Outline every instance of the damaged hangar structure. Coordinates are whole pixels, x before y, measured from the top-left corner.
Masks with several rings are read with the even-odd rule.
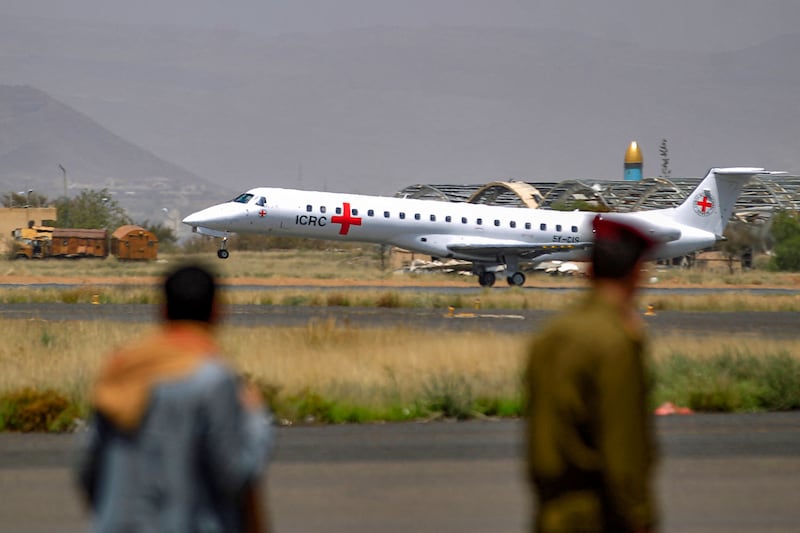
[[[559,209],[587,209],[600,211],[623,212],[667,208],[679,205],[699,183],[702,178],[647,178],[640,181],[615,181],[594,179],[551,182],[498,181],[482,185],[417,184],[409,186],[398,192],[395,196],[453,202],[463,202],[524,208]],[[729,228],[733,232],[746,232],[757,253],[768,251],[772,245],[769,234],[771,215],[778,210],[800,211],[800,176],[782,175],[757,177],[744,187],[737,201]]]

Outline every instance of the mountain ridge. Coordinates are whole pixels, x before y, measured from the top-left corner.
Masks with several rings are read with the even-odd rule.
[[[67,170],[67,195],[86,188],[110,190],[135,219],[158,220],[164,216],[163,208],[201,206],[213,197],[211,185],[201,178],[123,139],[85,115],[54,99],[44,92],[27,85],[0,85],[0,190],[12,191],[33,189],[51,199],[64,195],[62,166]],[[156,198],[168,199],[164,206],[157,205]]]

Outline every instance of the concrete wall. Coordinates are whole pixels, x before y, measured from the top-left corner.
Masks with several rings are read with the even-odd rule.
[[[41,225],[43,220],[55,220],[57,215],[57,211],[55,207],[25,208],[19,206],[14,208],[0,208],[0,253],[5,253],[8,249],[12,230],[18,228],[27,227],[28,221],[33,220],[35,225]]]

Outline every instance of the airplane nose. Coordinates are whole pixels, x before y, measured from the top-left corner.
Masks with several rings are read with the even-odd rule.
[[[189,215],[182,219],[182,223],[189,225],[197,225],[201,221],[201,217],[199,216],[200,212],[196,212]]]
[[[203,228],[225,231],[229,231],[231,223],[235,220],[239,213],[227,204],[220,204],[190,214],[182,220],[183,223],[193,227],[205,227]]]

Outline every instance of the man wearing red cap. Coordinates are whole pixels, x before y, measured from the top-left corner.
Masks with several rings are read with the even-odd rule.
[[[527,468],[536,499],[537,512],[533,525],[536,532],[618,532],[651,531],[657,519],[651,484],[655,453],[651,422],[646,403],[647,386],[644,368],[645,341],[643,323],[635,308],[635,299],[643,258],[655,243],[635,227],[597,215],[594,221],[595,240],[592,252],[592,287],[588,297],[572,310],[552,322],[531,343],[526,373],[527,413]]]

